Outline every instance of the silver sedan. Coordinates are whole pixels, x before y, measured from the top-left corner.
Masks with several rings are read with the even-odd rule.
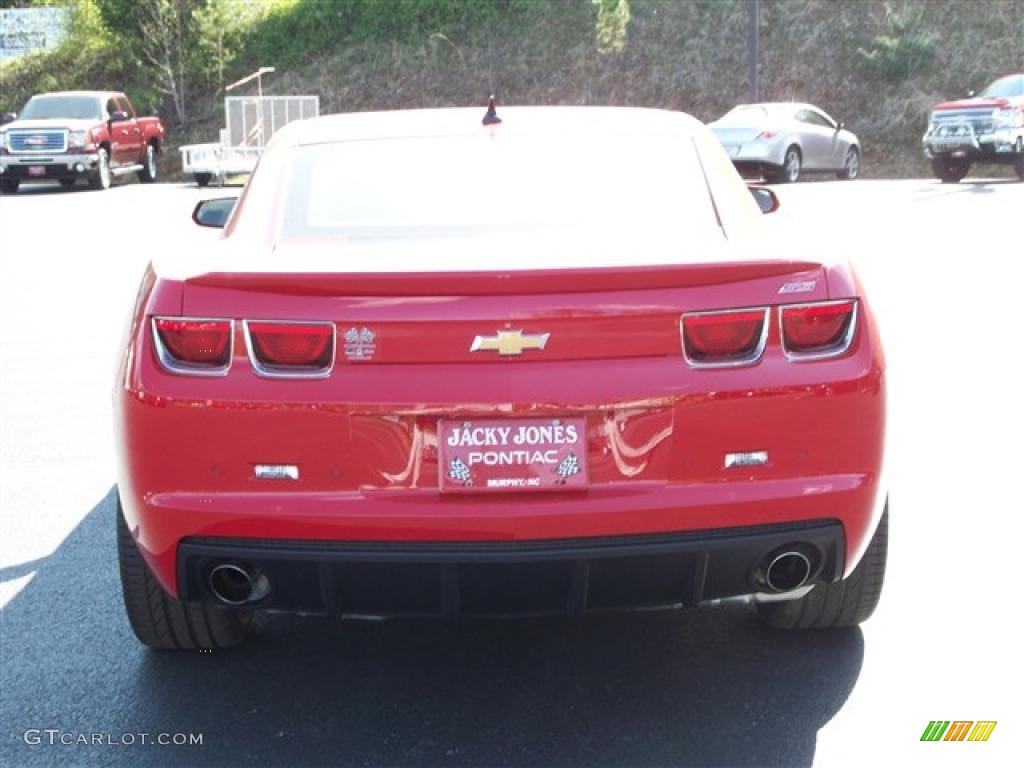
[[[817,107],[802,103],[759,103],[737,106],[709,126],[719,140],[738,169],[745,173],[758,173],[773,182],[796,182],[804,172],[835,172],[840,179],[855,179],[859,174],[861,150],[858,137]]]

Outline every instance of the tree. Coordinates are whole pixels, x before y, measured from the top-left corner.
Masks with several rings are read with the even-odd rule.
[[[628,0],[592,0],[593,4],[599,7],[596,24],[596,34],[598,50],[603,53],[621,52],[625,48],[627,36],[627,30],[631,16]]]
[[[135,0],[133,9],[141,36],[138,43],[144,59],[154,67],[155,87],[171,99],[179,124],[183,124],[187,118],[186,97],[189,47],[194,38],[192,14],[198,4],[193,0]]]
[[[179,125],[187,120],[188,93],[190,82],[190,59],[197,37],[194,13],[205,4],[202,0],[98,0],[104,22],[117,38],[130,47],[150,73],[155,89],[171,100]]]
[[[244,33],[272,6],[248,0],[207,0],[206,4],[193,12],[198,45],[194,47],[194,60],[193,70],[207,81],[216,85],[218,93],[223,89],[225,82],[225,72],[242,47]]]

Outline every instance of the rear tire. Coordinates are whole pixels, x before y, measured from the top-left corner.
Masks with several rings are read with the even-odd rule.
[[[0,182],[0,190],[4,194],[16,194],[19,188],[20,180],[14,179],[7,179]]]
[[[145,155],[143,159],[143,168],[137,174],[140,182],[147,183],[154,182],[157,178],[158,173],[157,156],[157,149],[155,144],[151,143],[147,145]]]
[[[212,173],[194,173],[194,179],[198,187],[207,187],[210,183],[212,179]]]
[[[252,620],[252,612],[243,610],[226,610],[210,603],[182,601],[168,595],[154,578],[137,547],[124,519],[119,497],[117,503],[117,544],[124,604],[130,624],[138,640],[153,649],[192,650],[225,648],[237,645],[246,639]]]
[[[933,173],[936,177],[944,183],[957,183],[963,179],[967,174],[970,168],[970,162],[965,159],[942,157],[931,159],[931,165]]]
[[[857,148],[851,146],[848,150],[843,169],[836,174],[838,179],[843,180],[855,180],[859,175],[860,152]]]
[[[1016,155],[1013,163],[1014,169],[1019,180],[1024,181],[1024,138],[1018,137],[1016,144]]]
[[[862,560],[847,579],[834,583],[817,585],[803,598],[791,601],[759,603],[757,607],[759,617],[764,624],[776,629],[822,629],[857,625],[869,618],[879,602],[885,576],[888,533],[888,502],[885,510]]]
[[[798,181],[800,177],[802,168],[802,157],[799,148],[795,145],[791,145],[786,151],[784,157],[782,166],[773,171],[770,175],[769,180],[775,183],[794,183]]]

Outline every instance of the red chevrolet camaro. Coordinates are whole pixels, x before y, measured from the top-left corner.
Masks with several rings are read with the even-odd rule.
[[[690,116],[666,111],[600,108],[507,108],[481,121],[482,110],[459,109],[340,115],[290,124],[275,135],[240,198],[202,202],[193,218],[224,233],[200,251],[156,258],[142,281],[116,382],[115,425],[119,454],[118,546],[126,612],[140,641],[155,648],[222,648],[242,641],[258,608],[356,617],[575,614],[614,609],[690,606],[720,598],[753,595],[761,619],[780,629],[854,625],[871,615],[880,595],[886,559],[887,518],[883,468],[886,375],[877,326],[853,270],[814,244],[767,236],[763,214],[779,203],[769,189],[747,189],[711,132]]]

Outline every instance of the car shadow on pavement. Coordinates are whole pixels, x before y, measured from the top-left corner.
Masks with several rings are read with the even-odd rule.
[[[955,184],[946,184],[936,180],[929,182],[917,193],[916,198],[920,200],[943,198],[958,194],[987,195],[994,194],[999,187],[1010,185],[1018,185],[1023,183],[1015,178],[997,178],[973,179],[967,178]]]
[[[64,194],[78,192],[92,191],[87,185],[85,181],[79,180],[72,188],[64,188],[55,181],[35,182],[22,183],[18,191],[15,195],[1,195],[0,199],[7,197],[31,195],[36,196],[43,196],[57,194]]]
[[[0,764],[26,766],[66,761],[78,765],[377,765],[810,765],[818,731],[841,708],[856,683],[864,654],[860,629],[788,634],[761,629],[747,605],[735,604],[689,611],[603,615],[582,620],[475,622],[355,622],[272,614],[262,616],[249,643],[229,652],[177,653],[147,651],[137,643],[123,614],[115,552],[113,490],[81,522],[23,590],[0,613],[2,693],[0,700]],[[60,745],[82,733],[125,742],[134,733],[134,745]],[[182,746],[151,744],[163,734],[202,734],[202,745]],[[25,729],[56,728],[72,736],[40,734],[40,744],[26,744]]]

